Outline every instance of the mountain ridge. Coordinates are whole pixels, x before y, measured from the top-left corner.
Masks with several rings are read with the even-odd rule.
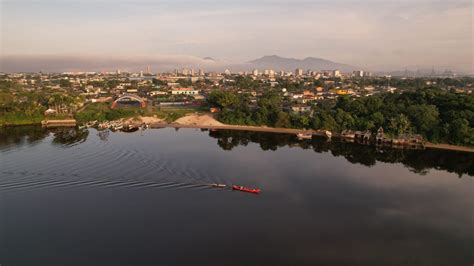
[[[266,55],[262,57],[248,62],[250,64],[256,68],[268,68],[276,70],[294,71],[297,68],[316,70],[333,70],[338,69],[342,71],[352,71],[358,69],[358,67],[321,58],[313,57],[307,57],[303,59],[289,58],[284,57],[276,55]]]

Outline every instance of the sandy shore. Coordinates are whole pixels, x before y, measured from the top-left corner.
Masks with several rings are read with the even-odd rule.
[[[140,117],[134,118],[125,119],[123,122],[127,124],[139,125],[143,124],[143,123],[152,125],[155,124],[159,124],[166,123],[164,120],[156,117],[138,116]]]

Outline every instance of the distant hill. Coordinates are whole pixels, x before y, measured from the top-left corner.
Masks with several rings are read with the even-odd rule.
[[[352,71],[358,69],[357,67],[345,64],[339,63],[334,62],[329,60],[318,58],[308,57],[304,59],[285,58],[275,55],[270,56],[265,56],[261,58],[248,62],[250,64],[255,68],[264,69],[273,69],[277,71],[282,70],[289,71],[293,71],[297,68],[301,68],[304,70],[312,69],[310,70],[333,70],[338,69],[342,71]]]

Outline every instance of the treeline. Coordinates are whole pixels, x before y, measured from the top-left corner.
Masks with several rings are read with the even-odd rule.
[[[441,89],[432,88],[430,89],[421,89],[399,93],[383,93],[373,96],[357,98],[340,97],[331,104],[316,104],[312,106],[311,112],[299,113],[292,112],[283,102],[283,97],[277,92],[268,92],[259,98],[256,105],[251,103],[248,95],[222,91],[213,91],[208,98],[209,104],[219,107],[223,110],[218,117],[222,123],[259,126],[263,125],[275,127],[324,129],[338,132],[345,129],[356,130],[368,130],[375,131],[382,126],[387,134],[398,135],[408,133],[419,134],[429,141],[437,143],[441,142],[462,145],[474,145],[474,95],[459,94]]]

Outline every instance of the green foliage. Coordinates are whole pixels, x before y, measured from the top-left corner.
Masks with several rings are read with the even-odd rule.
[[[109,105],[105,103],[90,103],[85,109],[80,112],[76,113],[75,117],[78,122],[82,123],[95,120],[100,121],[104,121],[108,120],[108,121],[131,117],[141,114],[142,110],[134,108],[126,108],[110,109]]]
[[[339,97],[334,105],[321,104],[314,108],[312,113],[300,114],[284,112],[282,98],[278,93],[269,91],[259,98],[257,106],[250,108],[248,98],[230,92],[216,91],[210,94],[208,100],[211,105],[217,106],[223,109],[218,118],[222,122],[230,124],[255,125],[264,125],[278,127],[305,128],[322,129],[334,131],[340,131],[346,129],[376,131],[379,127],[383,127],[389,135],[398,135],[406,133],[420,134],[426,139],[433,142],[441,142],[466,145],[474,145],[474,95],[460,94],[435,88],[424,88],[426,89],[411,90],[401,93],[387,93],[354,99],[347,96]],[[419,86],[420,80],[410,81],[410,85]]]

